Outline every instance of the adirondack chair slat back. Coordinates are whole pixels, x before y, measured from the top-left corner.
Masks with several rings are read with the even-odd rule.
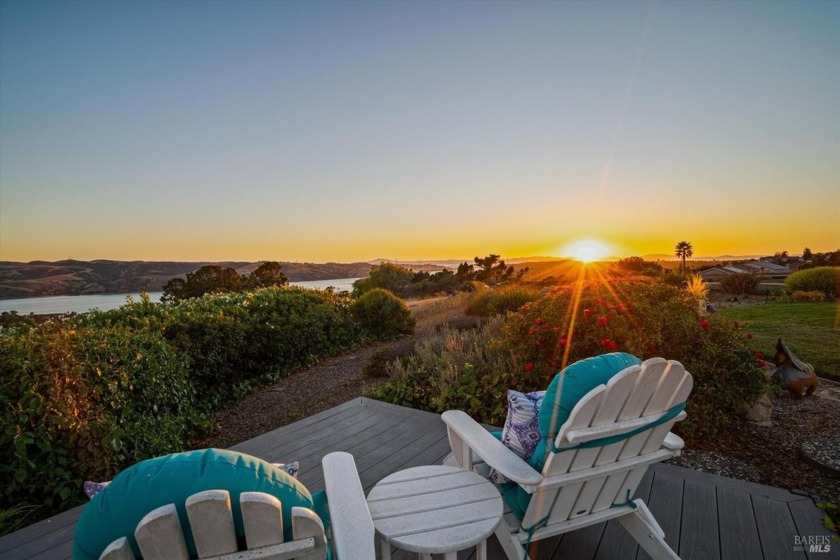
[[[630,428],[619,423],[636,421],[643,426],[647,423],[638,419],[655,417],[686,400],[692,388],[692,378],[678,362],[655,358],[628,368],[611,378],[609,382],[590,391],[577,404],[560,430],[554,443],[556,448],[573,447],[578,440],[570,441],[569,436],[579,437],[582,429],[597,428],[598,439],[627,433]],[[600,511],[626,501],[635,491],[649,465],[643,464],[636,468],[577,482],[554,486],[546,485],[536,491],[522,521],[522,527],[531,527],[548,517],[547,526]],[[549,454],[542,472],[546,478],[603,466],[658,451],[674,422],[683,416],[680,416],[625,439],[601,446],[568,450]]]
[[[292,507],[293,541],[284,544],[282,513],[282,504],[276,497],[258,492],[242,492],[240,498],[247,552],[239,551],[234,525],[229,492],[225,490],[208,490],[190,496],[186,501],[186,508],[199,559],[210,558],[225,560],[257,558],[319,560],[326,558],[326,542],[323,524],[318,516],[308,508]],[[189,554],[175,504],[168,504],[154,510],[142,518],[135,531],[135,536],[144,560],[190,560]],[[112,542],[100,556],[100,560],[133,560],[134,556],[127,539],[123,537]]]

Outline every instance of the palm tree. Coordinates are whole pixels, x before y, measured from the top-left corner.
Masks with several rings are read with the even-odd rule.
[[[682,259],[682,273],[685,274],[686,270],[686,259],[692,257],[693,253],[693,249],[691,243],[686,241],[680,241],[675,247],[675,256],[676,256]]]

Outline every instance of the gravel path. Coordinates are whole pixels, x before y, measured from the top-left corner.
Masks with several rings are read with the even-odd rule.
[[[435,332],[439,325],[447,322],[460,323],[472,320],[465,317],[462,310],[465,299],[462,295],[451,298],[437,298],[407,302],[417,320],[415,334],[399,340],[377,343],[356,349],[346,354],[326,359],[315,366],[300,370],[214,413],[212,419],[216,426],[215,434],[193,442],[193,448],[213,447],[225,448],[330,408],[362,395],[369,386],[384,382],[385,379],[368,377],[362,373],[364,366],[377,351],[386,349],[390,355],[409,354],[417,342]]]

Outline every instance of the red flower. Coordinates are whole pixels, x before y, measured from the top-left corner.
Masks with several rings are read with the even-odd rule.
[[[529,372],[533,370],[534,366],[534,364],[530,362],[524,366],[524,370],[527,372]]]
[[[537,346],[541,346],[542,344],[542,340],[539,339],[535,341],[535,345]]]
[[[555,332],[559,332],[560,331],[560,327],[553,327],[553,329],[551,329]]]
[[[769,365],[768,364],[765,360],[761,359],[762,360],[759,360],[761,367],[765,368]]]
[[[608,340],[608,346],[607,346],[609,350],[614,351],[617,349],[617,345],[614,341],[610,340],[609,342]]]
[[[588,308],[586,308],[585,310],[584,308],[583,314],[586,316],[588,316],[592,314],[592,310]]]
[[[764,356],[762,352],[758,351],[757,351],[753,353],[757,359],[762,360],[764,359]]]
[[[607,317],[605,316],[601,316],[598,320],[598,324],[602,326],[606,326],[607,324]]]
[[[747,339],[752,340],[754,337],[753,333],[747,333],[746,336]]]
[[[524,305],[521,307],[521,311],[526,312],[529,310],[529,306],[528,305]]]
[[[535,324],[537,325],[541,325],[543,323],[543,319],[542,318],[538,318],[535,320]]]
[[[543,329],[549,329],[551,327],[550,324],[546,323],[545,322],[542,326]]]
[[[535,327],[531,327],[529,330],[529,334],[532,335],[534,335],[535,334],[537,329]]]
[[[568,338],[564,337],[559,340],[559,344],[562,346],[565,346],[567,343],[567,339]]]
[[[734,321],[733,324],[735,328],[739,328],[740,326],[740,325],[739,321]]]
[[[708,320],[704,319],[700,322],[700,327],[705,330],[709,330],[710,326]]]

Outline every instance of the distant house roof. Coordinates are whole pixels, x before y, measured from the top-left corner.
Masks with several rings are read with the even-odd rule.
[[[725,271],[731,273],[738,273],[738,274],[751,272],[748,270],[740,267],[740,266],[731,265],[727,265],[722,267],[721,268]]]
[[[700,272],[701,277],[706,278],[731,274],[760,273],[770,273],[783,274],[791,272],[789,268],[771,262],[760,260],[727,265],[711,268]]]
[[[699,274],[702,278],[709,278],[713,277],[722,276],[728,274],[729,272],[720,267],[715,267],[700,271]]]
[[[777,264],[773,262],[765,260],[759,260],[758,263],[759,264],[766,269],[772,272],[790,272],[790,268],[786,266]]]

